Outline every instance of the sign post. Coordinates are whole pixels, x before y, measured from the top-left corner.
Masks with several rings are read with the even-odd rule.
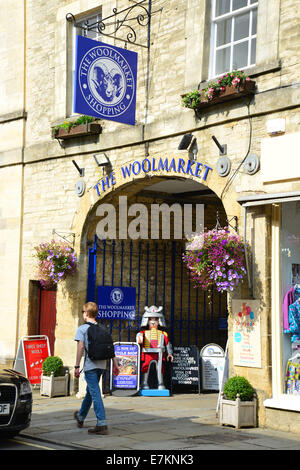
[[[119,375],[115,377],[112,373],[112,362],[111,360],[110,375],[110,389],[114,395],[123,396],[131,396],[138,393],[140,385],[140,348],[138,344],[133,342],[119,342],[114,343],[115,351],[115,356],[118,362],[120,370]]]
[[[17,353],[13,368],[14,370],[19,372],[26,376],[29,380],[31,384],[35,385],[41,383],[42,368],[43,361],[50,355],[50,351],[49,340],[47,336],[43,335],[37,335],[35,336],[25,336],[20,339]]]

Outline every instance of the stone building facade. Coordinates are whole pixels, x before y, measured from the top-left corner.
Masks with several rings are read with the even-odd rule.
[[[13,363],[20,337],[40,334],[38,306],[40,291],[33,252],[36,245],[53,238],[70,237],[79,259],[79,269],[76,275],[58,285],[56,296],[56,315],[54,321],[54,354],[62,357],[66,365],[72,367],[75,353],[73,338],[81,319],[82,304],[87,300],[89,254],[94,242],[98,219],[97,208],[103,203],[112,203],[117,209],[120,196],[127,196],[128,204],[173,202],[203,204],[205,227],[215,228],[217,217],[222,225],[229,224],[247,239],[251,247],[251,261],[246,282],[230,296],[215,296],[212,305],[204,295],[195,291],[181,275],[180,253],[155,270],[165,255],[171,257],[175,239],[142,245],[144,257],[138,257],[139,239],[123,252],[127,262],[123,272],[121,244],[117,246],[118,257],[113,259],[112,242],[108,240],[104,280],[103,246],[97,257],[96,284],[140,285],[140,313],[147,303],[164,302],[167,319],[176,344],[196,344],[200,348],[211,342],[225,346],[228,339],[230,373],[246,376],[257,391],[259,399],[259,425],[300,432],[300,397],[286,388],[286,366],[297,361],[290,334],[283,329],[283,302],[287,291],[298,282],[300,259],[299,237],[300,171],[297,149],[300,139],[300,93],[298,52],[300,40],[300,7],[295,0],[227,0],[155,0],[144,2],[151,15],[151,22],[145,26],[137,25],[136,30],[145,48],[127,42],[127,48],[138,53],[136,126],[131,126],[101,119],[102,134],[60,141],[51,137],[51,128],[75,117],[72,110],[74,35],[83,31],[65,18],[69,12],[82,25],[87,18],[105,18],[136,3],[129,0],[77,1],[15,0],[8,3],[1,0],[0,156],[1,188],[0,210],[1,310],[0,358],[2,362]],[[237,46],[237,62],[247,53],[249,58],[245,70],[256,85],[255,94],[205,108],[200,115],[182,106],[181,96],[214,78],[219,63],[227,68],[227,56],[220,44],[227,45],[233,57]],[[255,345],[260,351],[260,365],[242,366],[235,356],[233,299],[259,300],[259,331]],[[146,159],[151,163],[168,160],[168,166],[124,175],[124,167]],[[101,186],[107,175],[95,162],[93,155],[108,157],[115,178],[114,184]],[[196,153],[178,149],[178,144],[186,133],[192,134],[197,143]],[[135,328],[125,325],[114,333],[133,337]],[[222,160],[212,136],[222,145],[227,145],[226,160]],[[116,39],[95,34],[91,37],[123,47]],[[83,179],[85,186],[84,194],[77,196],[74,185]],[[228,332],[217,327],[219,319],[228,316]],[[219,169],[222,162],[230,165],[230,172],[224,177]],[[185,170],[195,156],[191,171],[179,171],[180,158]],[[231,22],[236,20],[236,32],[227,37]],[[79,175],[73,161],[84,170],[84,176]],[[130,255],[141,264],[129,265]],[[212,28],[219,28],[214,44]],[[250,25],[250,33],[244,34],[245,24]],[[161,286],[165,268],[165,291]],[[120,31],[122,39],[126,39],[125,32]]]

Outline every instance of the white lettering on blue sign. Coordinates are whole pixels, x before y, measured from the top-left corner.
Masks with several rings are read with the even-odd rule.
[[[80,113],[133,125],[135,124],[136,79],[137,71],[137,53],[86,38],[77,35],[76,62],[76,74],[74,100],[74,111]]]

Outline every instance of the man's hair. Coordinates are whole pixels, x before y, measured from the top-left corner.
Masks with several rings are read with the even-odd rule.
[[[98,312],[98,307],[96,303],[94,302],[88,302],[84,304],[83,309],[87,312],[89,317],[92,318],[96,319]]]

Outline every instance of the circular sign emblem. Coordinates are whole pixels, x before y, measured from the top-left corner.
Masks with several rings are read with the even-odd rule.
[[[124,295],[121,289],[116,288],[112,290],[110,296],[111,300],[113,303],[118,305],[119,304],[123,301]]]
[[[120,51],[105,44],[106,45],[100,45],[90,49],[83,57],[80,63],[78,71],[78,78],[81,91],[86,103],[96,112],[104,117],[116,117],[122,115],[130,106],[134,96],[135,85],[134,80],[134,75],[128,62]]]
[[[235,342],[241,343],[240,342],[242,341],[242,337],[241,333],[237,332],[237,334],[236,332],[234,336]]]

